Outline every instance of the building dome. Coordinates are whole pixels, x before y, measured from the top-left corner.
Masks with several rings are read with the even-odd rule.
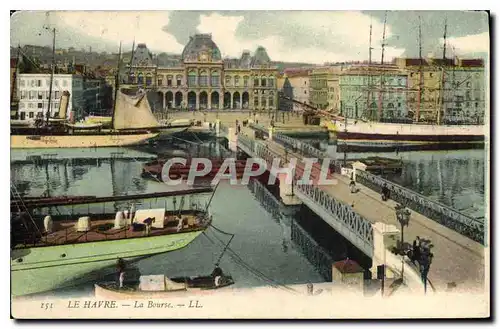
[[[182,53],[182,60],[185,62],[214,62],[221,61],[221,54],[219,49],[215,43],[213,42],[211,34],[198,34],[191,36],[188,43],[185,47]]]

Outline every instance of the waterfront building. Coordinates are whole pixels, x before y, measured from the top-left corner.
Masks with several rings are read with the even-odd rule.
[[[408,71],[408,107],[410,116],[416,121],[435,123],[452,122],[475,123],[483,121],[485,108],[485,90],[484,61],[480,59],[441,59],[429,57],[421,59],[413,58],[397,58],[395,62],[397,66]]]
[[[284,71],[284,75],[288,80],[293,90],[293,98],[298,101],[304,103],[308,104],[310,96],[309,94],[310,90],[309,86],[310,80],[309,74],[310,70],[308,69],[299,69],[295,68],[293,69],[287,69]]]
[[[328,110],[338,114],[340,109],[339,86],[339,76],[342,69],[342,65],[332,65],[334,66],[321,67],[311,70],[309,73],[310,86],[309,91],[309,103],[313,106],[322,109]]]
[[[441,93],[441,81],[442,71],[439,64],[446,66],[453,65],[453,60],[445,62],[438,63],[429,58],[424,58],[421,60],[418,58],[396,58],[395,63],[399,68],[407,70],[408,74],[408,89],[407,104],[409,116],[417,122],[437,122],[439,113]]]
[[[339,97],[340,105],[339,107],[341,115],[351,118],[363,118],[380,121],[391,121],[406,118],[408,114],[407,103],[407,93],[408,85],[407,72],[394,65],[366,64],[351,64],[342,66],[339,78]]]
[[[185,47],[179,60],[162,61],[156,60],[145,44],[139,44],[133,55],[131,63],[127,68],[127,83],[155,92],[157,97],[153,105],[154,110],[178,109],[185,108],[200,110],[209,109],[227,109],[276,110],[278,98],[277,87],[278,68],[271,65],[271,61],[264,47],[258,47],[252,57],[249,51],[244,50],[240,58],[228,58],[222,59],[221,52],[212,39],[211,34],[197,34],[192,36]]]
[[[113,106],[112,101],[112,87],[107,83],[105,78],[101,77],[84,77],[83,83],[84,85],[83,95],[84,107],[84,115],[108,115]]]
[[[455,65],[446,69],[443,80],[443,86],[444,94],[442,110],[442,123],[448,123],[484,124],[486,104],[486,90],[485,85],[487,84],[484,69],[484,61],[481,59],[457,59]]]
[[[40,73],[24,73],[18,75],[17,81],[18,85],[19,111],[19,120],[32,120],[41,115],[45,118],[48,110],[50,83],[50,74]],[[84,90],[83,79],[82,75],[68,74],[55,74],[53,78],[51,105],[50,111],[52,116],[59,112],[59,108],[60,100],[64,91],[70,92],[70,98],[67,111],[68,115],[72,111],[79,112],[83,111],[85,105],[83,95]]]

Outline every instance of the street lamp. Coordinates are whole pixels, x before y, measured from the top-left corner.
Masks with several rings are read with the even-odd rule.
[[[409,225],[410,218],[411,216],[411,212],[404,206],[398,203],[395,207],[396,213],[396,217],[401,226],[401,250],[403,258],[402,263],[402,277],[403,279],[404,269],[404,227]]]

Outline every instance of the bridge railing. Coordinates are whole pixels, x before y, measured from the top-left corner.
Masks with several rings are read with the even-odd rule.
[[[469,216],[463,214],[443,204],[439,203],[411,190],[398,185],[380,177],[358,169],[356,172],[356,180],[373,190],[380,192],[385,183],[390,191],[390,198],[427,217],[447,227],[484,245],[484,222]]]
[[[281,203],[262,183],[255,179],[251,179],[248,183],[248,187],[249,189],[255,197],[261,204],[272,216],[277,222],[282,219],[281,207]]]
[[[252,130],[258,131],[262,133],[267,136],[268,136],[268,128],[267,130],[264,126],[257,124],[253,123],[249,123],[249,128],[254,129]]]
[[[294,183],[296,190],[302,193],[313,201],[318,206],[322,208],[326,212],[331,215],[353,234],[360,240],[363,242],[364,246],[358,246],[358,248],[362,250],[368,255],[373,254],[373,228],[371,222],[366,219],[354,211],[352,207],[337,200],[326,192],[315,186],[311,185],[300,184],[294,181]]]
[[[255,152],[255,141],[246,136],[239,134],[237,138],[238,145],[246,147],[250,152]]]

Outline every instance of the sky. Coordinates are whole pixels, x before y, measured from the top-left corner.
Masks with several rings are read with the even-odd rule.
[[[45,27],[56,28],[57,32],[56,47],[61,48],[73,47],[88,50],[91,46],[93,51],[117,52],[121,40],[125,50],[131,49],[134,37],[137,43],[145,43],[152,52],[181,53],[190,36],[196,33],[210,33],[224,57],[239,57],[245,48],[253,52],[259,46],[265,47],[271,59],[275,61],[300,62],[319,64],[327,62],[368,60],[370,25],[372,25],[372,59],[380,62],[385,13],[387,17],[384,61],[400,56],[417,57],[419,52],[418,29],[420,19],[422,32],[422,54],[442,57],[444,26],[447,20],[447,55],[463,57],[487,57],[489,50],[489,18],[486,12],[445,11],[213,11],[52,11],[21,11],[11,15],[11,46],[20,44],[51,45],[52,35]]]

